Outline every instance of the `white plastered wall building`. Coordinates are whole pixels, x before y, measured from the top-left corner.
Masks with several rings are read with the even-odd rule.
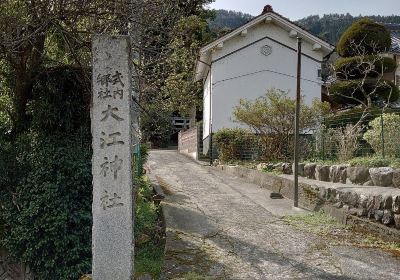
[[[265,94],[268,89],[274,88],[286,91],[294,97],[296,93],[297,47],[297,38],[302,37],[302,94],[305,98],[306,103],[311,103],[314,98],[321,100],[321,89],[322,81],[320,77],[322,61],[334,51],[334,46],[313,35],[279,14],[273,11],[271,6],[266,6],[262,14],[239,28],[203,47],[200,51],[196,72],[196,80],[204,82],[203,109],[203,132],[204,152],[208,151],[210,135],[223,128],[231,128],[241,126],[233,121],[233,110],[241,98],[254,99]]]

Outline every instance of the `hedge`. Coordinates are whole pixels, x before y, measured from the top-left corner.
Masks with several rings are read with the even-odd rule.
[[[242,155],[246,148],[246,144],[256,143],[256,136],[247,130],[238,128],[229,129],[225,128],[220,130],[213,136],[213,140],[216,146],[218,152],[219,158],[222,162],[228,162],[242,159]]]
[[[352,46],[351,43],[359,44],[365,48],[365,53],[361,53],[364,55],[378,53],[382,53],[389,50],[391,46],[391,38],[390,31],[385,28],[384,26],[366,18],[363,18],[352,25],[344,32],[339,41],[337,45],[337,50],[338,54],[342,57],[349,57],[353,56],[360,55]],[[375,44],[375,48],[373,47]]]
[[[3,233],[0,237],[0,244],[8,253],[11,259],[28,265],[38,280],[74,280],[91,271],[91,228],[92,222],[91,211],[92,195],[90,113],[90,87],[80,69],[63,67],[59,68],[44,69],[42,75],[38,76],[33,86],[32,98],[28,105],[30,124],[27,131],[11,137],[0,136],[0,222],[3,226]]]
[[[354,57],[350,57],[342,58],[338,59],[335,65],[336,74],[339,79],[357,79],[361,78],[365,76],[364,71],[367,71],[367,76],[371,78],[377,77],[383,73],[389,73],[394,71],[397,67],[395,60],[391,58],[387,57],[379,58],[381,57],[371,56],[362,57],[360,56],[356,56]],[[374,64],[374,70],[368,68],[371,61],[375,61]]]
[[[351,98],[350,97],[352,96],[364,102],[366,101],[361,89],[362,81],[360,80],[342,80],[344,81],[339,81],[331,85],[329,88],[330,95],[333,101],[342,104],[357,105],[361,104],[359,102]],[[374,94],[371,94],[371,97],[374,104],[385,101],[390,97],[389,101],[394,102],[398,100],[400,96],[400,92],[398,87],[394,83],[390,81],[382,81],[377,84],[376,80],[371,82],[366,82],[362,87],[367,94],[372,93],[375,87],[377,88]],[[349,98],[346,98],[347,95]]]

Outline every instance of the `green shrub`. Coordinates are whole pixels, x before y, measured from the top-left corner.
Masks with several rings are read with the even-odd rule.
[[[91,209],[92,193],[90,116],[89,112],[90,96],[90,86],[86,83],[81,70],[73,68],[54,68],[45,70],[35,81],[32,91],[32,99],[28,105],[30,122],[26,132],[8,135],[0,132],[0,223],[4,224],[3,233],[0,237],[0,245],[6,249],[13,260],[29,265],[37,280],[49,280],[58,279],[63,280],[76,279],[91,270]]]
[[[159,279],[164,256],[164,238],[162,230],[160,230],[159,217],[160,206],[155,204],[152,200],[153,188],[146,177],[137,178],[138,193],[136,197],[135,214],[135,236],[136,240],[135,255],[135,274],[139,275],[142,273],[150,273],[155,279]],[[141,243],[140,241],[144,235],[150,238],[147,242]]]
[[[392,163],[390,159],[386,158],[382,158],[382,157],[377,156],[375,157],[358,157],[348,161],[348,163],[352,166],[360,166],[373,168],[374,167],[384,167],[391,166]]]
[[[381,102],[394,102],[398,100],[400,96],[400,92],[398,87],[394,83],[390,81],[382,81],[380,82],[372,81],[369,83],[365,82],[363,86],[363,80],[344,80],[336,82],[330,86],[329,90],[331,96],[334,101],[341,104],[343,103],[348,104],[358,105],[361,103],[354,99],[357,99],[366,103],[367,101],[363,92],[364,91],[367,96],[369,96],[374,104]]]
[[[368,77],[373,78],[378,76],[384,73],[389,73],[394,71],[397,67],[396,63],[394,59],[388,57],[368,56],[365,57],[361,56],[350,57],[342,58],[338,59],[335,64],[335,69],[337,77],[341,79],[358,79],[364,77],[366,72]],[[374,67],[371,71],[371,64],[372,62]]]
[[[351,43],[359,44],[365,49],[365,53],[363,55],[369,54],[380,53],[385,52],[389,50],[391,46],[391,38],[390,31],[382,25],[375,22],[369,19],[365,18],[356,22],[352,25],[344,32],[339,41],[337,45],[337,50],[338,54],[342,57],[349,57],[359,55],[359,54],[354,48]]]
[[[35,275],[35,279],[49,280],[54,279],[75,279],[84,274],[90,272],[91,266],[91,201],[92,193],[91,160],[91,147],[82,143],[91,143],[89,134],[83,140],[79,134],[67,134],[69,135],[47,136],[42,138],[37,136],[27,135],[26,138],[31,140],[30,150],[23,144],[21,150],[13,153],[17,156],[16,162],[23,158],[24,167],[20,168],[27,174],[20,173],[21,177],[14,181],[17,185],[10,192],[1,183],[0,200],[2,208],[0,219],[5,223],[4,232],[0,244],[8,251],[11,258],[28,264]]]
[[[392,113],[393,114],[383,114],[383,122],[384,144],[385,154],[392,157],[400,157],[400,146],[398,141],[400,138],[400,116]],[[369,123],[370,129],[364,134],[364,138],[371,146],[378,155],[382,155],[383,150],[381,117],[377,117]]]
[[[233,129],[229,129],[225,128],[220,130],[213,136],[213,140],[217,148],[219,159],[223,162],[227,162],[235,160],[241,160],[241,154],[244,144],[249,141],[254,140],[255,136],[247,130],[238,128]]]
[[[33,88],[33,99],[28,105],[28,109],[32,119],[32,129],[50,134],[57,132],[74,132],[78,130],[83,126],[90,127],[90,98],[91,100],[90,88],[84,78],[84,72],[80,69],[64,67],[49,69],[39,76]]]
[[[149,154],[149,146],[146,144],[141,144],[140,147],[141,157],[142,165],[143,165],[147,162]]]

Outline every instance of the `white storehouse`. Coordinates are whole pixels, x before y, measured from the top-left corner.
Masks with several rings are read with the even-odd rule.
[[[202,80],[204,84],[204,92],[203,139],[205,150],[208,150],[209,142],[209,135],[223,128],[230,128],[239,126],[232,119],[233,108],[237,105],[241,98],[255,99],[265,94],[268,89],[274,88],[288,91],[294,97],[296,93],[297,47],[297,37],[301,37],[303,41],[302,48],[302,93],[305,97],[307,104],[316,98],[321,100],[321,64],[334,50],[334,46],[308,32],[281,15],[273,11],[272,7],[267,5],[262,14],[246,24],[205,46],[200,51],[196,73],[196,80]]]

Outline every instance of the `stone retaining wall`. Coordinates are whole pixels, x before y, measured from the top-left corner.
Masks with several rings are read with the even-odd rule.
[[[299,202],[302,207],[314,211],[321,209],[328,205],[334,208],[343,210],[345,214],[384,225],[389,228],[396,229],[400,229],[400,189],[391,187],[361,186],[340,183],[326,182],[299,177]],[[235,176],[241,177],[250,182],[261,186],[275,192],[279,192],[286,198],[292,199],[294,187],[292,175],[273,175],[273,174],[237,166],[229,166],[221,165],[216,167]],[[327,170],[320,170],[316,167],[312,167],[315,173],[309,173],[318,176],[326,175]],[[334,171],[340,175],[340,169]],[[396,230],[396,234],[400,237],[400,232]],[[305,168],[304,173],[310,171]]]
[[[347,165],[331,165],[307,164],[301,163],[299,166],[299,175],[306,178],[320,181],[368,186],[376,186],[400,188],[400,169],[394,169],[390,167],[369,168],[363,167],[354,167]],[[293,166],[289,163],[267,164],[263,163],[257,166],[258,170],[266,169],[271,170],[275,170],[289,175],[293,173]]]
[[[178,149],[179,153],[181,153],[193,158],[194,159],[198,159],[199,153],[199,132],[197,126],[192,128],[184,131],[180,131],[178,135]]]

